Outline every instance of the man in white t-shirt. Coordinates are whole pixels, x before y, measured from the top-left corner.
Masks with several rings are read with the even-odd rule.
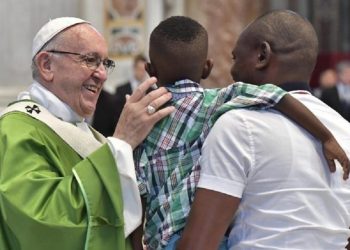
[[[188,221],[177,249],[216,249],[231,222],[233,227],[228,236],[228,249],[315,249],[319,250],[344,249],[350,234],[350,192],[349,183],[342,180],[340,170],[333,174],[329,173],[322,151],[321,145],[304,130],[278,112],[272,111],[232,110],[224,115],[217,121],[204,144],[200,164],[202,168],[197,191]],[[307,84],[316,61],[318,46],[317,36],[311,24],[296,13],[289,11],[274,11],[264,15],[256,20],[243,31],[232,53],[235,63],[231,71],[233,78],[238,81],[257,83],[273,82],[288,91],[311,110],[329,129],[349,156],[350,152],[350,124],[331,108],[310,94]]]

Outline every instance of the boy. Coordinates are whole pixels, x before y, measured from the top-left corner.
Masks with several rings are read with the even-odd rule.
[[[294,109],[297,117],[299,112],[303,113],[303,117],[297,120],[303,125],[309,128],[308,122],[312,122],[308,112],[304,109],[282,90],[274,85],[267,85],[257,86],[241,83],[236,83],[226,88],[220,89],[204,89],[199,86],[200,78],[204,79],[209,75],[213,65],[212,61],[207,59],[208,39],[206,30],[197,22],[187,17],[171,17],[160,23],[151,34],[150,43],[150,62],[146,66],[149,75],[158,77],[158,86],[166,86],[173,96],[171,103],[177,110],[168,118],[164,119],[156,125],[142,145],[135,152],[135,161],[141,195],[145,202],[145,216],[146,220],[144,238],[145,243],[148,249],[162,249],[168,245],[171,250],[171,243],[177,238],[171,238],[175,234],[180,233],[184,227],[199,177],[199,167],[196,163],[200,156],[202,145],[210,129],[218,116],[229,109],[243,107],[267,108],[273,106],[284,113]],[[324,135],[330,136],[327,131]]]

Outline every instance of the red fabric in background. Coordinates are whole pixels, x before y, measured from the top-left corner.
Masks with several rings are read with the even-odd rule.
[[[311,78],[310,84],[312,88],[314,88],[318,86],[318,79],[321,72],[329,68],[335,68],[336,64],[343,60],[350,60],[350,53],[320,53],[318,57],[316,65]]]

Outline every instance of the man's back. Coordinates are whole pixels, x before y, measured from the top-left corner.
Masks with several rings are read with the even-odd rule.
[[[210,138],[221,136],[230,152],[228,157],[224,147],[216,150],[215,154],[206,154],[204,145],[201,163],[218,166],[220,174],[214,173],[221,178],[221,184],[228,179],[227,188],[227,194],[242,198],[236,216],[233,229],[230,235],[229,246],[238,249],[341,249],[345,247],[349,233],[350,219],[348,215],[350,199],[350,191],[343,182],[340,168],[335,174],[331,174],[323,157],[321,145],[304,130],[275,112],[261,111],[236,110],[224,115],[213,128],[226,126],[227,131],[210,135],[206,144],[210,145]],[[350,124],[343,119],[339,115],[317,99],[305,92],[293,96],[301,101],[329,128],[346,152],[350,156]],[[211,175],[213,173],[203,172],[200,178]]]

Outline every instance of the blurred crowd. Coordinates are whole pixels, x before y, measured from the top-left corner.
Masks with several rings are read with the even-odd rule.
[[[318,82],[318,87],[313,89],[313,94],[324,102],[329,106],[334,109],[340,114],[347,120],[350,121],[350,61],[345,60],[340,62],[333,68],[329,68],[321,72]]]
[[[313,90],[314,95],[341,114],[346,120],[350,121],[350,61],[345,60],[339,62],[334,69],[332,68],[327,69],[321,72],[319,79],[319,86]]]

